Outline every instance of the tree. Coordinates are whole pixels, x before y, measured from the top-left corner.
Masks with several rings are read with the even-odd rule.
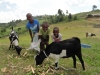
[[[62,10],[60,9],[58,9],[58,18],[59,22],[63,21],[64,17],[64,14]]]
[[[95,9],[96,8],[98,7],[95,5],[92,6],[93,12]]]
[[[68,16],[68,21],[71,21],[72,20],[72,16],[70,12]]]
[[[61,15],[62,15],[62,10],[60,9],[58,9],[58,14]]]
[[[68,14],[68,10],[66,10],[66,14]]]
[[[50,24],[54,23],[54,19],[52,15],[51,15],[49,20]]]

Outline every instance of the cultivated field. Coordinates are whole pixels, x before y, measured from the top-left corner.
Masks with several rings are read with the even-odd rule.
[[[77,67],[76,69],[72,69],[73,67],[73,63],[71,58],[64,59],[60,59],[60,60],[59,64],[60,68],[59,70],[54,70],[54,66],[51,66],[55,63],[45,60],[41,66],[35,66],[34,57],[36,54],[36,52],[34,51],[28,51],[26,50],[30,45],[31,42],[28,32],[27,32],[23,34],[19,35],[19,45],[23,47],[24,48],[21,53],[21,57],[18,57],[16,51],[14,50],[8,50],[9,45],[9,41],[8,37],[2,38],[0,38],[0,66],[1,72],[0,70],[0,75],[100,75],[100,28],[93,28],[93,25],[97,23],[100,23],[98,20],[82,20],[78,21],[68,22],[57,23],[59,24],[54,24],[50,25],[51,32],[52,34],[52,28],[56,26],[60,28],[60,32],[62,35],[64,40],[65,39],[73,37],[79,37],[81,41],[81,43],[86,44],[92,45],[91,46],[91,48],[82,48],[82,51],[83,59],[85,63],[86,70],[84,71],[83,71],[79,60],[77,58]],[[86,32],[96,33],[95,34],[97,35],[91,38],[86,38]],[[22,25],[22,29],[24,26],[25,25]],[[51,42],[51,37],[50,39],[50,44]],[[52,61],[54,60],[52,59],[51,59]],[[34,74],[32,73],[35,72]]]

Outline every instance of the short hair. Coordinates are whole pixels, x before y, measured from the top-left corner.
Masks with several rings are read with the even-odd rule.
[[[26,17],[28,16],[32,16],[32,14],[30,13],[28,13],[27,12]]]
[[[56,29],[59,33],[59,28],[58,27],[54,27],[53,29],[53,33]]]
[[[48,22],[43,22],[41,26],[47,25],[49,28],[49,26]]]

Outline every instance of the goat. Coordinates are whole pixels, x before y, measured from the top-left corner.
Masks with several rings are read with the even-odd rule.
[[[14,47],[17,52],[17,53],[19,56],[22,49],[19,45],[18,43],[19,41],[18,36],[14,30],[13,31],[13,27],[12,26],[12,31],[10,33],[9,37],[10,43],[9,50]]]
[[[60,57],[63,58],[65,58],[72,57],[73,59],[74,68],[76,68],[76,59],[75,55],[78,57],[82,65],[84,71],[85,69],[84,62],[82,58],[81,47],[80,39],[76,37],[73,37],[73,38],[60,41],[61,42],[53,42],[47,46],[47,48],[43,51],[42,51],[37,55],[33,58],[35,58],[36,65],[39,65],[43,63],[41,62],[43,62],[45,58],[49,57],[49,56],[55,59],[55,69],[58,69],[58,62]]]
[[[86,38],[89,37],[96,36],[96,34],[92,33],[90,33],[86,32]]]

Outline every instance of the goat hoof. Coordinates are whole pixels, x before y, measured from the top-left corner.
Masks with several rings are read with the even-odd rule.
[[[59,70],[59,68],[55,67],[55,70]]]

